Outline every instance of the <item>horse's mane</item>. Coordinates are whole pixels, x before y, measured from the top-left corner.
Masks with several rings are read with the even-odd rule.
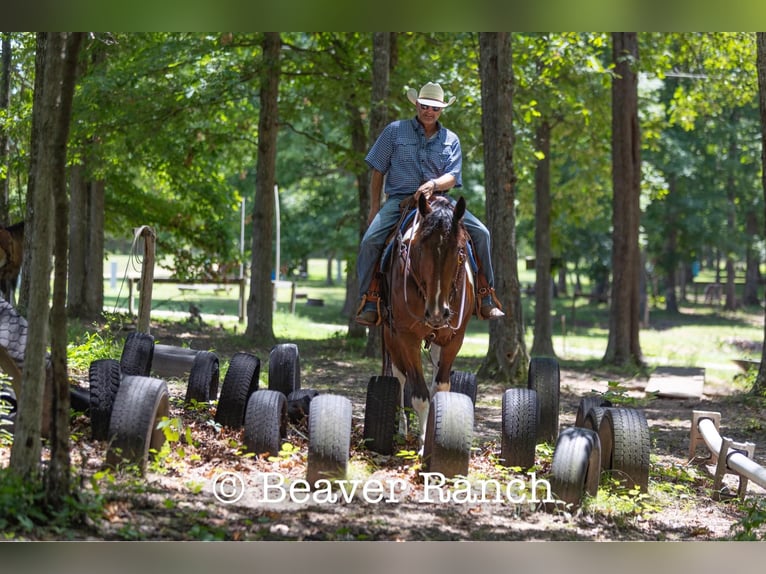
[[[425,238],[435,233],[439,233],[445,236],[449,233],[452,228],[452,223],[454,211],[451,203],[447,198],[439,196],[435,196],[430,199],[430,205],[432,210],[424,220],[421,229],[421,237]]]

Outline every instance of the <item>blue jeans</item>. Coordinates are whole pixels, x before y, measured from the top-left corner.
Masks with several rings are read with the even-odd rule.
[[[380,210],[371,223],[361,241],[357,262],[357,270],[360,298],[366,294],[369,288],[387,237],[400,218],[399,204],[406,196],[387,197]],[[490,253],[491,248],[489,231],[483,223],[470,212],[466,211],[463,219],[464,225],[473,243],[478,264],[490,287],[494,288],[494,277]],[[457,200],[450,195],[446,195],[454,205]]]

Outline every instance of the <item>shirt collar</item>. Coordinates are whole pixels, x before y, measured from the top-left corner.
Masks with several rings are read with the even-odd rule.
[[[421,133],[425,136],[424,130],[424,126],[418,121],[417,115],[413,117],[412,121],[414,129],[419,133]],[[437,120],[436,125],[437,130],[435,135],[438,135],[441,131],[442,127],[440,121]]]

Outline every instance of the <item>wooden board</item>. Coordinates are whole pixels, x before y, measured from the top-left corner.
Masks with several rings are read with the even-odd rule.
[[[680,399],[701,398],[703,392],[705,373],[705,368],[687,367],[658,367],[651,375],[645,389],[646,394],[654,394],[662,398],[676,398]]]

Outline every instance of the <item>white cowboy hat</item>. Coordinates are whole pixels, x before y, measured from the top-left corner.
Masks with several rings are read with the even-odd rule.
[[[421,88],[419,94],[414,88],[410,88],[407,92],[408,99],[414,104],[420,103],[420,104],[445,108],[454,103],[457,97],[453,96],[446,103],[444,100],[444,92],[440,85],[436,83],[429,82]]]

